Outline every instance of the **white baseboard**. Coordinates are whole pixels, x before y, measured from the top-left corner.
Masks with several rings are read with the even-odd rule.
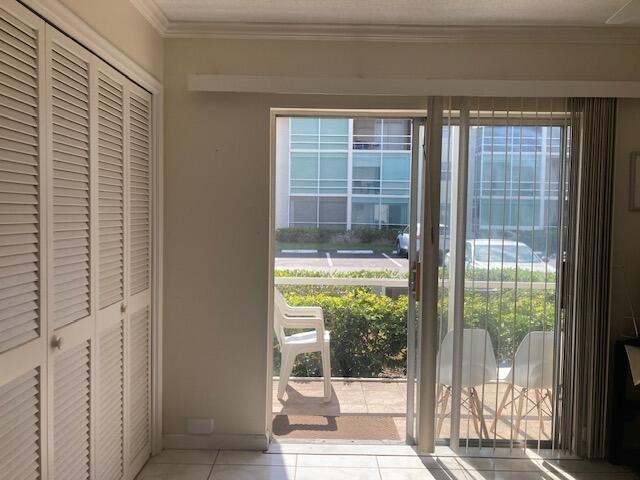
[[[176,434],[163,434],[163,447],[166,449],[224,449],[255,450],[260,451],[268,449],[269,444],[267,434],[222,434],[200,435]]]

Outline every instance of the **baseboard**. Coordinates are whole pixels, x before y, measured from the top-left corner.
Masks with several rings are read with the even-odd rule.
[[[226,449],[255,450],[259,451],[266,450],[269,445],[267,434],[223,434],[201,435],[175,434],[163,434],[163,447],[166,449]]]

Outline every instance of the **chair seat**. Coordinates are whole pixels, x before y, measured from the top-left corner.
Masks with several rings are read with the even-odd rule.
[[[316,332],[315,330],[299,333],[288,336],[285,337],[285,345],[309,345],[317,343]],[[328,343],[330,340],[330,332],[325,330],[324,335],[324,341]]]

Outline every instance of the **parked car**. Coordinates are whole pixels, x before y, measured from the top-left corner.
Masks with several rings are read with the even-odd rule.
[[[466,241],[465,256],[465,264],[467,268],[473,268],[478,270],[497,269],[505,269],[516,268],[529,271],[553,273],[556,271],[554,265],[546,262],[527,245],[523,243],[510,240],[496,239],[475,239]],[[447,253],[444,264],[449,268],[450,260],[450,253]]]
[[[408,259],[409,245],[409,226],[407,225],[398,235],[395,242],[396,252],[401,256]],[[446,225],[440,224],[439,229],[439,262],[442,266],[446,254],[449,250],[450,241]],[[420,222],[417,225],[416,250],[419,254],[420,248],[420,241],[421,233]]]

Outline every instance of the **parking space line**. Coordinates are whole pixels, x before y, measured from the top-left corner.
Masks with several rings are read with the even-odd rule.
[[[329,267],[333,267],[333,262],[329,253],[330,252],[326,252],[326,256]]]
[[[403,265],[395,260],[385,253],[382,253],[382,255],[388,259],[397,266],[399,267],[403,267]]]

